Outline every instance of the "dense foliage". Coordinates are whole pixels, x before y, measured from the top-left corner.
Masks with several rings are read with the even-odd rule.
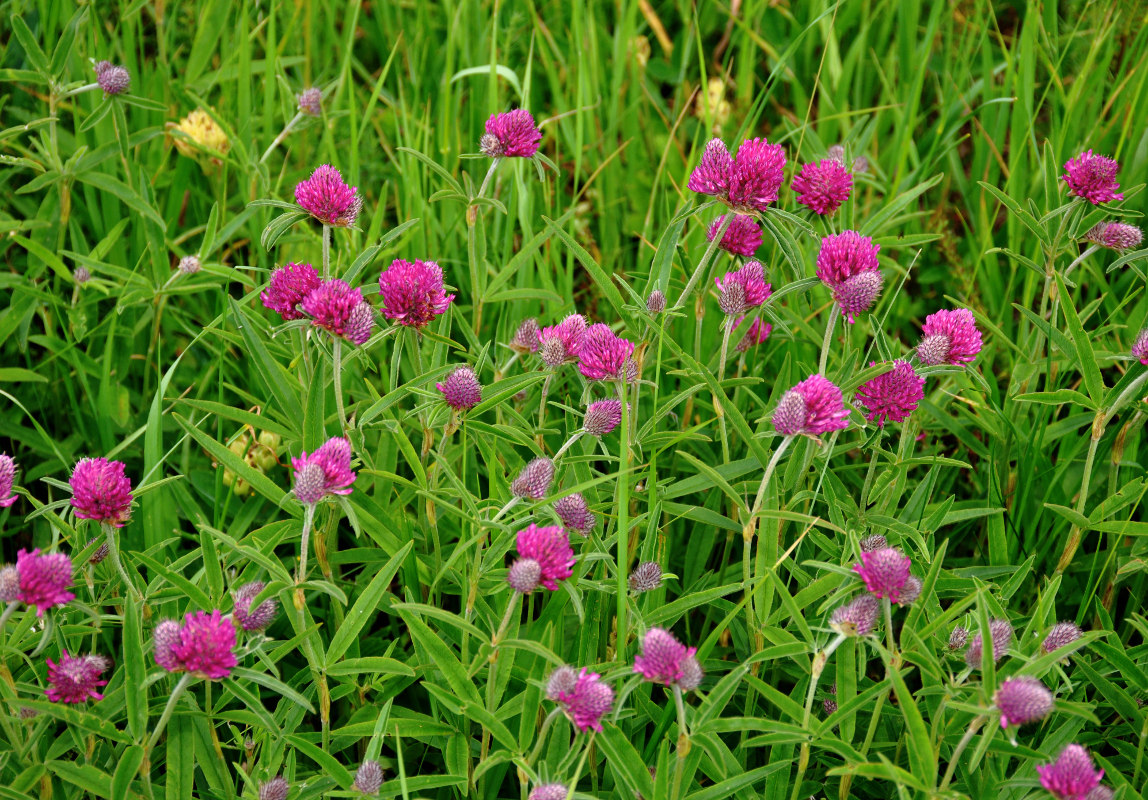
[[[1148,790],[1145,417],[1148,374],[1148,253],[1139,228],[1148,155],[1148,34],[1135,4],[961,2],[415,2],[13,2],[2,5],[0,411],[0,798],[614,797],[619,798],[1143,798]]]

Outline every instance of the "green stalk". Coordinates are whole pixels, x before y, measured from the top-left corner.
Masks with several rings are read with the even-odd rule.
[[[691,747],[681,687],[674,683],[672,690],[678,715],[679,733],[676,752],[677,759],[671,797],[675,800],[679,800],[682,796],[682,784],[685,762]]]
[[[956,746],[950,758],[938,791],[943,793],[951,781],[960,756],[967,747],[976,733],[986,721],[986,715],[981,715],[974,718],[961,739]]]
[[[826,324],[825,332],[819,360],[818,373],[825,376],[828,354],[837,320],[840,315],[840,307],[835,303],[829,312],[830,316]]]
[[[816,654],[811,665],[811,676],[805,703],[802,727],[808,729],[812,714],[812,708],[820,678],[823,673],[829,658],[838,647],[848,638],[842,634],[838,634],[836,638],[827,646],[825,650]],[[799,795],[804,775],[807,769],[810,755],[810,745],[807,741],[801,744],[797,775],[793,785],[791,800],[796,800]]]
[[[747,640],[752,642],[756,628],[755,612],[752,594],[752,582],[751,565],[752,543],[757,531],[757,519],[766,494],[770,480],[782,456],[793,440],[794,436],[786,436],[776,448],[767,466],[757,493],[750,517],[743,528],[743,581],[746,598],[746,608]]]
[[[145,758],[147,764],[148,757],[166,726],[174,710],[176,704],[193,679],[192,674],[184,673],[180,678],[168,699],[163,712],[144,748]]]
[[[1103,433],[1106,418],[1103,409],[1097,413],[1094,420],[1087,457],[1084,468],[1081,487],[1075,510],[1080,515],[1084,514],[1087,499],[1098,445]],[[1075,524],[1071,528],[1070,533],[1054,574],[1060,576],[1071,562],[1079,546],[1082,535],[1082,529]]]
[[[336,402],[341,431],[345,434],[348,427],[344,404],[342,389],[341,371],[342,367],[342,342],[341,338],[335,337],[333,345],[333,379]]]
[[[734,318],[727,315],[724,321],[724,327],[717,371],[717,383],[719,387],[724,379],[724,375],[730,337],[732,331]],[[723,463],[730,463],[730,453],[728,431],[728,427],[723,408],[716,394],[713,399],[716,414],[718,418],[723,457]]]
[[[670,310],[676,310],[682,307],[693,291],[704,273],[734,217],[734,213],[727,213],[715,237],[709,244],[700,261],[688,281],[677,301]]]
[[[104,530],[108,546],[110,558],[126,588],[131,594],[137,602],[142,603],[143,599],[142,595],[131,580],[122,564],[115,535],[115,528],[107,523],[100,523]]]
[[[629,428],[629,412],[625,389],[625,383],[623,378],[616,384],[621,407],[620,449],[617,491],[618,497],[618,520],[616,534],[617,559],[616,566],[617,633],[616,648],[616,655],[619,659],[623,658],[628,638],[627,615],[627,586],[629,518],[629,480],[628,475],[630,463]]]
[[[330,226],[324,223],[322,227],[322,255],[323,277],[325,281],[330,278],[330,258],[331,230]]]

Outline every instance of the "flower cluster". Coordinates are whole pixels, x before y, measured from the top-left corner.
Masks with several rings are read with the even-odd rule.
[[[614,693],[612,688],[602,680],[600,675],[585,668],[575,671],[572,667],[562,666],[552,672],[547,682],[546,695],[551,701],[556,702],[578,730],[582,732],[592,731],[602,731],[601,719],[613,709]]]
[[[848,427],[848,411],[845,407],[840,389],[822,375],[812,375],[783,394],[772,415],[772,423],[776,432],[784,436],[789,436],[801,434],[814,437]]]
[[[211,680],[220,680],[229,676],[232,669],[238,664],[234,651],[236,644],[236,628],[232,621],[221,616],[220,611],[216,610],[209,614],[202,611],[186,614],[183,624],[170,620],[160,621],[154,632],[154,659],[159,666],[172,673],[186,672],[196,677]]]
[[[761,138],[746,139],[733,157],[721,139],[712,139],[706,146],[700,163],[690,176],[688,188],[692,191],[720,199],[732,209],[744,213],[763,212],[776,200],[784,179],[786,160],[784,149]]]
[[[133,496],[131,483],[125,474],[125,464],[118,461],[109,461],[104,458],[87,458],[78,462],[71,475],[70,483],[73,493],[71,504],[79,518],[89,519],[116,527],[122,527],[130,517]]]
[[[850,230],[837,234],[832,234],[823,238],[817,258],[817,277],[832,291],[834,299],[849,322],[854,322],[857,315],[869,310],[879,294],[883,284],[877,256],[880,246],[873,243],[871,238]]]
[[[356,188],[347,185],[338,169],[330,165],[325,164],[316,168],[310,177],[296,185],[294,193],[296,203],[305,211],[324,224],[337,227],[349,227],[354,225],[363,207],[363,201]]]
[[[351,485],[357,478],[351,467],[352,450],[348,440],[340,437],[330,439],[309,455],[304,451],[299,456],[292,459],[292,466],[295,472],[295,482],[294,491],[298,500],[305,505],[314,505],[330,494],[345,495],[352,493]]]

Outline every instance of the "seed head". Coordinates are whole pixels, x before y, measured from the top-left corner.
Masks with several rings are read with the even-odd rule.
[[[861,552],[861,564],[855,564],[853,568],[862,579],[870,593],[878,599],[886,598],[894,602],[899,602],[910,576],[911,559],[899,550],[889,547],[871,552]]]
[[[878,254],[881,245],[874,245],[871,238],[851,230],[823,237],[817,260],[817,276],[833,293],[835,299],[849,322],[854,322],[856,315],[869,309],[879,293],[883,282],[879,269]]]
[[[290,786],[283,777],[276,777],[259,785],[259,800],[286,800]]]
[[[1113,159],[1095,154],[1089,149],[1064,164],[1065,174],[1061,177],[1067,184],[1071,193],[1087,200],[1094,205],[1121,200],[1125,197],[1118,191],[1119,187],[1116,176],[1120,168],[1119,163]]]
[[[736,271],[728,272],[720,279],[715,278],[715,283],[719,291],[719,304],[726,315],[737,315],[762,305],[772,294],[771,285],[764,281],[764,268],[759,261],[750,261]]]
[[[870,380],[857,389],[856,401],[869,412],[866,418],[870,421],[877,421],[882,428],[887,421],[900,422],[907,418],[915,409],[924,396],[923,390],[925,379],[918,375],[911,364],[904,360],[896,360],[892,371],[880,375]]]
[[[839,633],[846,636],[865,636],[872,632],[876,624],[880,610],[880,606],[877,600],[870,594],[861,594],[848,603],[836,609],[830,617],[830,626]]]
[[[285,321],[300,319],[306,316],[297,308],[303,299],[320,286],[321,280],[316,269],[310,264],[289,263],[272,271],[268,287],[260,295],[264,306],[279,313]]]
[[[871,534],[860,540],[860,549],[864,552],[870,552],[888,547],[887,538],[880,534]]]
[[[516,560],[508,571],[507,580],[514,591],[524,594],[530,594],[539,584],[541,576],[541,565],[535,560],[527,558]]]
[[[196,273],[201,270],[201,264],[199,258],[194,254],[182,257],[178,263],[177,268],[180,272],[186,275],[190,275]]]
[[[564,702],[564,697],[574,691],[579,674],[570,666],[562,666],[554,670],[549,677],[547,685],[547,698],[556,702]]]
[[[475,406],[481,401],[482,387],[472,369],[467,366],[460,366],[450,373],[443,382],[436,383],[436,387],[443,395],[444,400],[448,406],[458,411],[467,410]]]
[[[181,625],[175,620],[162,620],[157,625],[153,633],[154,657],[157,664],[169,672],[180,672],[182,668],[175,654],[175,647],[181,643]]]
[[[1003,729],[1012,725],[1019,726],[1042,719],[1051,712],[1054,698],[1042,682],[1033,677],[1021,676],[1003,681],[994,696],[994,702],[1000,713],[1000,724]]]
[[[518,157],[531,158],[537,153],[542,136],[530,112],[524,109],[516,109],[509,112],[492,115],[485,124],[485,133],[480,139],[480,150],[489,157]]]
[[[367,760],[362,763],[356,772],[353,784],[353,788],[365,795],[375,795],[381,787],[383,778],[382,768],[377,761]]]
[[[130,517],[133,496],[131,483],[124,473],[126,465],[119,461],[109,461],[104,458],[85,458],[78,462],[69,481],[73,494],[70,502],[78,518],[89,519],[121,528]]]
[[[719,307],[727,317],[733,317],[743,313],[745,306],[745,292],[744,288],[741,284],[733,282],[729,282],[722,286],[719,297]]]
[[[836,685],[830,685],[828,690],[832,697],[824,699],[822,704],[824,711],[827,716],[835,713],[838,709],[838,704],[835,698],[837,693],[837,689]]]
[[[561,703],[566,714],[578,730],[582,732],[602,730],[601,719],[613,709],[614,693],[610,686],[604,682],[598,674],[582,668],[579,672],[572,689],[562,696]]]
[[[257,581],[245,584],[237,589],[233,594],[234,599],[233,618],[240,628],[246,631],[264,631],[276,617],[278,610],[278,602],[273,598],[268,598],[253,609],[250,604],[266,586],[261,582]]]
[[[527,318],[521,323],[510,343],[510,348],[521,355],[538,352],[540,345],[540,329],[536,318]]]
[[[339,170],[333,166],[324,164],[318,167],[308,179],[296,185],[294,193],[296,203],[316,219],[325,224],[338,227],[348,227],[353,226],[362,209],[363,203],[362,198],[357,192],[357,187],[351,187],[346,184]]]
[[[576,361],[588,327],[585,318],[578,314],[571,314],[556,325],[544,327],[540,331],[539,336],[542,359],[547,366],[556,367],[567,362]]]
[[[968,641],[969,634],[966,628],[958,626],[951,633],[947,646],[950,651],[955,651],[964,647]]]
[[[445,313],[455,296],[445,294],[443,272],[437,263],[430,261],[395,259],[387,269],[381,273],[379,281],[379,294],[382,301],[382,310],[384,315],[398,324],[419,329],[427,326],[438,316]]]
[[[614,399],[604,399],[592,403],[588,406],[583,422],[583,429],[586,434],[593,436],[600,437],[610,433],[621,423],[622,410],[621,401]]]
[[[16,502],[17,497],[13,491],[14,481],[17,466],[13,459],[7,454],[0,453],[0,508],[4,508],[9,507]]]
[[[647,299],[647,310],[652,314],[656,315],[661,313],[665,310],[666,304],[666,299],[664,294],[661,290],[655,289],[650,294]]]
[[[1114,792],[1111,788],[1102,785],[1098,785],[1087,794],[1084,798],[1084,800],[1111,800],[1114,796]]]
[[[538,500],[544,499],[549,489],[554,476],[554,466],[552,461],[545,457],[537,457],[524,466],[510,486],[511,492],[516,497]]]
[[[1059,622],[1051,628],[1043,642],[1041,648],[1044,653],[1050,654],[1076,641],[1082,636],[1083,632],[1079,626],[1072,622]]]
[[[87,283],[91,278],[91,273],[86,267],[80,266],[75,269],[73,273],[73,279],[77,285],[82,285]]]
[[[844,165],[845,155],[845,148],[839,144],[834,144],[827,148],[827,157],[836,161]]]
[[[307,115],[316,117],[321,116],[322,110],[322,91],[317,87],[311,87],[297,95],[297,102],[298,110]]]
[[[567,788],[563,784],[557,783],[538,785],[530,794],[528,800],[566,800],[568,792]]]
[[[682,674],[677,683],[683,691],[689,691],[696,690],[700,685],[704,677],[704,671],[701,666],[695,655],[690,654],[682,662]]]
[[[117,95],[125,92],[130,88],[131,77],[129,72],[124,66],[115,65],[105,60],[96,63],[95,68],[98,84],[106,96]]]
[[[585,499],[579,492],[557,499],[554,504],[554,511],[567,529],[587,537],[596,525],[596,516],[591,512]]]
[[[14,602],[18,600],[20,590],[19,581],[19,574],[16,566],[10,565],[4,565],[0,570],[0,603],[6,604]]]
[[[853,177],[840,160],[831,157],[815,163],[808,163],[803,166],[799,174],[794,177],[791,187],[798,196],[797,202],[806,206],[819,215],[831,215],[849,198],[853,185]]]
[[[900,597],[896,602],[899,607],[907,607],[911,605],[919,598],[922,588],[922,583],[920,579],[915,576],[910,575],[901,590]]]
[[[663,580],[662,570],[656,562],[647,561],[638,564],[628,578],[628,584],[631,592],[639,594],[659,588]]]
[[[1118,251],[1133,249],[1139,245],[1143,238],[1143,232],[1139,227],[1121,222],[1100,222],[1087,232],[1084,238],[1098,245]]]
[[[1013,635],[1013,629],[1011,623],[1004,619],[994,619],[990,621],[989,630],[992,643],[992,659],[994,663],[1000,660],[1007,651],[1011,643]],[[979,669],[981,665],[983,648],[983,636],[978,632],[973,635],[965,656],[966,664],[973,669]]]

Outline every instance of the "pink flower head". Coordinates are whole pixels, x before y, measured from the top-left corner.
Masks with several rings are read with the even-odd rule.
[[[382,300],[384,315],[399,324],[416,328],[423,328],[434,320],[436,316],[445,313],[455,296],[445,294],[442,269],[437,263],[430,261],[395,259],[387,269],[381,273],[379,281],[379,293]]]
[[[322,91],[317,87],[312,87],[305,90],[296,96],[298,111],[307,115],[316,117],[321,116],[322,110]]]
[[[873,595],[863,593],[847,604],[839,607],[832,613],[829,626],[839,633],[846,636],[864,636],[870,633],[875,627],[880,611],[880,607]]]
[[[642,675],[646,681],[671,685],[680,682],[684,675],[684,667],[687,660],[694,657],[697,648],[683,646],[669,631],[656,627],[648,630],[642,641],[642,653],[635,657],[634,671]]]
[[[69,557],[61,553],[43,553],[37,548],[29,553],[23,549],[18,551],[16,567],[19,581],[19,591],[16,599],[28,605],[37,607],[37,616],[42,617],[45,610],[64,604],[73,599],[75,595],[67,590],[72,585],[72,565]]]
[[[692,191],[724,200],[728,196],[730,175],[732,171],[734,162],[722,140],[714,138],[707,143],[700,162],[691,175],[688,182],[688,188]]]
[[[197,677],[209,680],[218,680],[228,677],[238,662],[233,651],[236,645],[236,627],[230,620],[223,618],[217,609],[209,615],[202,611],[187,615],[179,631],[179,640],[170,644],[169,655],[178,669],[168,671],[185,671]],[[157,638],[157,663],[159,660],[159,651]]]
[[[815,436],[848,427],[848,411],[844,405],[840,389],[823,376],[816,374],[797,384],[783,395],[774,412],[772,420],[775,429],[779,434],[787,436],[800,434]]]
[[[807,163],[793,180],[791,185],[794,192],[798,194],[798,203],[805,205],[817,214],[824,215],[833,214],[850,195],[853,184],[853,177],[840,161],[833,158],[828,158],[815,163]]]
[[[472,369],[467,366],[460,366],[451,372],[442,382],[436,383],[436,387],[442,394],[447,405],[458,411],[467,410],[477,405],[481,400],[482,387]]]
[[[507,581],[514,591],[523,594],[529,594],[538,587],[541,577],[541,566],[537,561],[527,558],[522,558],[514,562],[508,571]]]
[[[516,497],[537,500],[541,500],[545,498],[554,476],[554,465],[552,460],[544,456],[540,456],[533,459],[524,466],[510,486],[511,493]]]
[[[19,572],[16,566],[10,565],[0,566],[0,603],[5,604],[17,601],[20,593]]]
[[[241,586],[233,593],[234,605],[232,615],[235,622],[240,628],[246,631],[263,631],[272,623],[278,613],[278,602],[273,598],[266,599],[253,609],[251,605],[260,592],[264,590],[265,586],[261,581],[255,581]]]
[[[769,205],[774,202],[783,183],[786,160],[784,150],[780,145],[770,144],[763,138],[754,138],[743,142],[734,158],[729,180],[728,203],[735,210],[764,212]]]
[[[924,394],[923,390],[925,379],[917,374],[911,364],[904,360],[895,360],[893,370],[873,378],[857,389],[856,401],[869,412],[866,418],[870,421],[877,420],[882,427],[887,421],[900,422],[907,418],[917,407]]]
[[[529,795],[528,800],[566,800],[568,793],[567,787],[560,783],[551,783],[537,786]]]
[[[181,643],[181,626],[176,620],[162,620],[157,625],[153,633],[154,657],[157,664],[169,672],[183,671],[175,655],[174,648]]]
[[[1080,627],[1073,622],[1060,622],[1052,627],[1042,643],[1041,648],[1044,653],[1050,654],[1079,640],[1083,632]]]
[[[994,663],[1000,660],[1008,650],[1013,637],[1013,628],[1010,622],[1004,619],[992,619],[989,628],[992,651],[991,656]],[[973,669],[978,669],[982,666],[983,643],[982,633],[977,632],[972,638],[965,655],[966,664]]]
[[[286,800],[290,789],[290,785],[288,781],[279,775],[270,780],[260,784],[258,794],[258,800]]]
[[[888,543],[886,537],[880,534],[870,534],[861,539],[859,543],[860,549],[864,552],[871,552],[888,547]]]
[[[729,253],[748,257],[753,255],[762,243],[762,233],[758,224],[751,216],[743,215],[735,215],[719,242],[719,248]],[[716,218],[708,229],[707,240],[712,242],[726,219],[725,214]]]
[[[638,564],[628,577],[629,590],[636,594],[652,591],[660,587],[663,582],[663,574],[659,564],[652,561],[646,561]]]
[[[530,112],[524,109],[516,109],[509,112],[492,115],[485,124],[485,133],[480,139],[480,150],[489,157],[516,157],[531,158],[537,153],[542,136]]]
[[[975,324],[975,318],[970,310],[962,308],[954,310],[940,310],[927,317],[922,329],[924,335],[917,348],[917,355],[922,364],[929,365],[947,364],[956,365],[972,362],[983,346],[981,335]]]
[[[586,537],[596,525],[596,516],[590,511],[586,501],[582,494],[575,493],[559,499],[554,502],[554,510],[565,527]]]
[[[100,676],[109,666],[108,660],[99,655],[72,656],[64,649],[59,664],[47,658],[49,687],[44,691],[50,701],[60,703],[81,703],[89,699],[98,700],[104,697],[97,689],[107,684],[107,680],[101,680]]]
[[[76,517],[110,524],[115,527],[121,527],[130,517],[133,496],[131,483],[124,473],[125,465],[118,461],[109,461],[102,457],[82,459],[78,462],[70,478],[70,483],[73,493],[71,504],[76,510]]]
[[[900,598],[896,601],[898,606],[905,607],[912,605],[919,597],[923,587],[922,581],[914,575],[910,575],[905,584],[901,589]]]
[[[994,696],[994,702],[1000,713],[1000,724],[1003,729],[1013,725],[1021,726],[1044,718],[1051,712],[1054,698],[1042,682],[1033,677],[1021,676],[1003,681]]]
[[[600,675],[582,668],[572,692],[566,701],[566,712],[577,729],[582,732],[591,730],[602,731],[601,719],[613,709],[614,693],[611,687],[602,680]]]
[[[95,68],[98,86],[104,91],[106,96],[117,95],[126,92],[130,86],[131,77],[129,72],[124,66],[114,65],[110,61],[103,60],[95,63]]]
[[[1038,765],[1036,769],[1039,775],[1041,786],[1060,800],[1081,800],[1098,786],[1104,774],[1104,770],[1095,770],[1090,755],[1085,748],[1077,744],[1070,744],[1062,750],[1056,761],[1051,764]]]
[[[1118,192],[1119,184],[1115,179],[1120,167],[1119,163],[1113,159],[1095,154],[1089,149],[1064,164],[1065,174],[1061,177],[1067,184],[1072,194],[1085,199],[1095,205],[1102,203],[1122,200],[1124,195]]]
[[[369,339],[373,325],[373,313],[363,297],[360,289],[351,287],[341,279],[334,279],[323,282],[303,299],[301,307],[312,319],[312,324],[357,345],[363,344]]]
[[[1113,800],[1114,792],[1111,788],[1102,785],[1098,785],[1091,790],[1088,794],[1084,796],[1083,800]]]
[[[576,361],[587,329],[587,323],[582,315],[576,313],[568,316],[556,325],[544,327],[539,331],[539,346],[542,359],[549,367],[556,367],[564,363]]]
[[[1099,222],[1085,234],[1084,238],[1096,244],[1113,250],[1122,251],[1132,249],[1138,246],[1143,238],[1143,231],[1137,226],[1119,222]]]
[[[516,542],[519,555],[524,559],[529,559],[538,563],[540,570],[538,583],[551,591],[557,591],[558,582],[570,578],[575,560],[566,532],[562,527],[556,526],[540,527],[532,523],[528,527],[518,532]]]
[[[620,424],[622,415],[622,406],[620,401],[615,399],[605,399],[591,403],[587,408],[583,423],[583,431],[590,436],[600,437],[609,434]]]
[[[0,454],[0,508],[4,508],[9,507],[16,502],[17,498],[13,491],[14,480],[16,471],[16,465],[13,459],[8,454]]]
[[[264,306],[279,313],[285,321],[300,319],[306,316],[297,309],[302,300],[321,285],[321,280],[316,269],[311,264],[288,263],[283,266],[275,269],[271,274],[267,289],[262,292],[260,296]]]
[[[298,205],[324,224],[339,227],[353,226],[363,206],[362,198],[357,193],[357,188],[348,186],[344,181],[338,169],[330,165],[324,164],[315,169],[310,178],[296,185],[294,195]]]
[[[578,350],[579,368],[583,376],[591,380],[630,380],[631,362],[630,357],[635,349],[633,343],[616,335],[610,327],[603,323],[597,323],[588,328]]]
[[[769,336],[772,330],[772,325],[764,322],[760,317],[754,319],[746,333],[736,346],[737,352],[742,353],[755,346],[765,341]]]
[[[726,273],[721,279],[715,278],[715,283],[720,293],[719,304],[727,315],[734,316],[762,305],[772,294],[771,285],[764,281],[764,268],[759,261],[750,261],[736,271]]]
[[[880,550],[861,553],[861,563],[853,565],[853,570],[861,577],[870,593],[878,599],[886,598],[894,602],[899,602],[903,590],[910,577],[910,558],[897,549],[888,547]]]
[[[648,295],[646,305],[647,309],[651,314],[656,315],[661,313],[665,310],[666,304],[666,299],[664,294],[660,289],[655,289]]]
[[[1131,348],[1130,353],[1133,357],[1138,359],[1144,365],[1148,366],[1148,326],[1140,331]]]
[[[375,795],[382,786],[383,776],[382,766],[376,761],[372,760],[366,760],[357,768],[352,788],[365,795]]]
[[[877,255],[881,246],[873,244],[871,238],[849,229],[839,234],[834,234],[824,237],[817,259],[817,276],[831,291],[847,320],[852,323],[857,315],[868,310],[876,300],[883,283]]]
[[[350,466],[352,451],[348,440],[341,437],[333,437],[308,456],[305,451],[298,457],[292,459],[292,465],[295,472],[295,493],[300,502],[309,505],[317,503],[329,494],[349,495],[356,476]]]
[[[536,318],[528,318],[519,325],[509,345],[512,350],[521,355],[538,352],[540,345],[540,329]]]

